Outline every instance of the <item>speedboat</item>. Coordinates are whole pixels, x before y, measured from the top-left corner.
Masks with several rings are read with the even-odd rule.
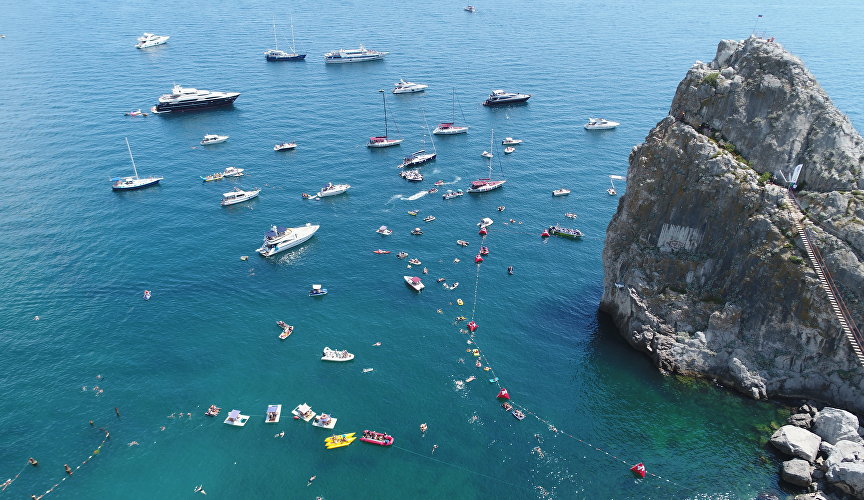
[[[414,265],[422,265],[422,263],[419,259],[415,258],[413,258],[408,260],[409,264]]]
[[[459,189],[455,191],[449,190],[441,196],[445,200],[447,200],[462,196],[464,195],[464,192],[460,189]]]
[[[227,193],[223,193],[223,197],[220,203],[223,206],[228,206],[250,200],[256,198],[260,193],[261,189],[257,188],[249,191],[245,191],[237,187],[232,191]]]
[[[494,157],[493,153],[489,152],[484,150],[481,154],[481,156],[490,159]]]
[[[320,227],[319,225],[314,225],[307,223],[306,225],[292,228],[284,227],[272,226],[270,231],[265,234],[263,244],[257,251],[261,256],[268,257],[274,255],[299,245],[311,238]]]
[[[502,145],[517,145],[523,143],[523,140],[517,139],[515,139],[511,137],[507,137],[503,140],[502,141]]]
[[[374,444],[381,446],[390,446],[394,443],[394,438],[388,434],[367,430],[363,430],[363,436],[360,440],[367,443]]]
[[[317,415],[306,403],[304,403],[299,405],[292,410],[292,414],[301,419],[308,422]]]
[[[552,196],[556,197],[569,195],[572,192],[569,190],[564,188],[560,188],[552,191]]]
[[[565,213],[564,216],[568,218],[575,219],[577,218],[577,214],[573,213]]]
[[[495,222],[490,218],[486,217],[486,218],[481,219],[481,221],[477,223],[477,227],[478,226],[482,229],[483,229],[493,224]]]
[[[335,184],[329,183],[323,187],[316,195],[320,198],[338,195],[346,192],[351,186],[348,184]]]
[[[412,93],[421,92],[428,88],[428,85],[417,83],[412,82],[408,82],[403,79],[399,79],[401,80],[395,84],[395,87],[392,92],[395,94],[408,93]]]
[[[185,88],[178,85],[174,85],[170,94],[165,94],[159,97],[157,105],[151,108],[151,111],[158,114],[179,111],[188,111],[232,104],[239,97],[240,93],[234,92],[224,92],[201,90],[194,88]]]
[[[324,288],[323,289],[321,284],[313,284],[311,289],[308,294],[308,295],[313,297],[316,296],[321,296],[326,295],[328,294],[328,290]]]
[[[563,237],[575,239],[584,236],[584,233],[577,229],[573,229],[556,226],[550,226],[547,230],[548,234]]]
[[[390,229],[386,227],[388,226],[380,226],[376,231],[376,233],[386,236],[388,236],[392,234],[394,232]]]
[[[469,5],[464,8],[465,11],[472,13],[476,12],[476,7],[472,6],[474,5]]]
[[[419,228],[414,228],[411,232],[412,235],[422,235],[423,233],[423,231],[418,227]]]
[[[403,168],[417,166],[432,160],[437,157],[437,153],[428,153],[424,150],[420,150],[413,153],[409,156],[404,158],[402,162],[396,168]]]
[[[266,413],[265,423],[278,423],[280,419],[282,406],[280,403],[275,405],[268,405]]]
[[[321,413],[313,419],[312,424],[314,426],[328,429],[332,429],[336,426],[337,419],[332,417],[325,413]]]
[[[453,135],[466,133],[470,128],[467,126],[458,126],[451,122],[444,122],[446,123],[441,123],[434,129],[432,133],[436,135]]]
[[[604,130],[613,129],[620,125],[620,123],[608,120],[601,118],[589,118],[588,122],[583,126],[587,130]]]
[[[400,176],[404,179],[413,182],[418,182],[423,181],[423,177],[421,172],[415,168],[411,170],[404,170],[400,172]]]
[[[227,417],[224,421],[224,423],[229,425],[241,427],[245,426],[250,417],[247,415],[242,415],[240,411],[235,409],[228,413]]]
[[[515,148],[511,146],[507,146],[509,147],[505,147],[503,151],[504,151],[505,154],[510,154],[514,152],[515,150]]]
[[[323,361],[342,362],[350,361],[354,359],[354,354],[350,353],[345,350],[336,350],[325,347],[323,351],[321,359]]]
[[[350,445],[354,441],[356,440],[355,433],[349,433],[345,434],[331,436],[325,439],[325,445],[326,449],[333,449]]]
[[[383,59],[389,52],[378,51],[367,49],[362,45],[357,49],[341,49],[329,52],[324,54],[325,63],[329,64],[340,63],[352,63],[379,60]]]
[[[446,183],[442,180],[439,180],[434,183],[435,186],[440,186],[445,184]]]
[[[430,215],[423,219],[425,223],[426,222],[431,222],[433,221],[437,219],[434,216]]]
[[[419,277],[403,276],[403,278],[407,285],[419,293],[425,286]]]
[[[147,48],[160,45],[167,43],[170,36],[160,35],[156,35],[152,33],[147,33],[145,32],[142,36],[138,38],[136,43],[135,48],[140,49]]]
[[[484,106],[492,106],[510,104],[526,102],[531,96],[530,94],[525,94],[506,92],[500,89],[492,91],[488,98],[483,103]]]
[[[224,142],[228,140],[230,136],[222,136],[213,134],[209,134],[204,136],[200,143],[202,145],[210,145]]]
[[[221,180],[224,176],[221,172],[217,172],[206,176],[199,177],[205,182],[209,182],[214,181]]]
[[[127,139],[125,139],[130,158],[133,168],[134,176],[120,177],[115,177],[111,179],[112,183],[112,190],[116,191],[133,190],[142,188],[158,184],[164,178],[160,176],[139,177],[132,153]]]
[[[244,169],[232,166],[228,166],[221,174],[225,177],[238,177],[243,176]]]
[[[273,149],[277,152],[281,151],[285,151],[295,149],[297,146],[296,142],[287,142],[283,143],[274,145]]]
[[[398,253],[397,254],[397,258],[402,259],[403,259],[409,255],[407,252],[401,251]]]

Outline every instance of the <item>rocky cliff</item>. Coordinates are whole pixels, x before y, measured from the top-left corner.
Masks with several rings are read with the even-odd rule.
[[[751,37],[744,41],[722,41],[711,63],[695,62],[678,88],[669,113],[630,154],[627,189],[608,228],[604,254],[605,280],[601,309],[609,314],[630,344],[649,355],[662,371],[715,378],[756,398],[778,395],[816,398],[860,413],[864,411],[864,369],[859,364],[804,249],[794,224],[801,221],[809,230],[856,321],[862,323],[864,307],[864,142],[846,117],[837,110],[802,62],[774,42]],[[785,189],[767,180],[780,169],[788,175],[795,164],[804,164],[796,195],[803,212],[787,199]]]

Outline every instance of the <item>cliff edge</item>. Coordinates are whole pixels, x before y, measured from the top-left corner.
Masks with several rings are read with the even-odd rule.
[[[864,142],[846,117],[838,111],[801,61],[772,41],[752,37],[743,41],[722,40],[711,63],[696,62],[678,87],[669,114],[630,153],[626,191],[609,226],[603,256],[605,275],[601,309],[610,315],[630,345],[648,354],[662,371],[715,378],[759,399],[773,395],[810,397],[864,414],[864,372],[810,261],[795,223],[805,225],[853,318],[861,323],[864,300]],[[796,195],[800,210],[782,187],[768,181],[779,170],[788,177],[796,164],[803,164]]]

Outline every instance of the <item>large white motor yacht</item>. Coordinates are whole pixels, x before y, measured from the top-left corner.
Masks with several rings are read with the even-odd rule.
[[[139,37],[135,46],[137,49],[141,49],[155,46],[160,45],[167,43],[169,36],[156,35],[152,33],[144,33],[143,36]]]
[[[396,83],[394,88],[392,92],[395,94],[408,93],[412,93],[421,92],[428,88],[428,85],[417,83],[412,82],[408,82],[401,78],[400,81]]]
[[[253,199],[259,195],[261,190],[257,188],[249,191],[245,191],[239,188],[235,188],[233,191],[223,194],[223,197],[220,203],[223,206],[227,206],[239,203]]]
[[[319,198],[338,195],[346,192],[351,186],[348,184],[335,184],[329,183],[323,187],[317,194]]]
[[[380,60],[384,58],[389,52],[378,51],[367,49],[362,45],[357,49],[341,49],[324,54],[325,63],[331,64],[338,63],[350,63]]]
[[[585,129],[590,130],[604,130],[613,129],[620,125],[620,123],[608,120],[601,118],[589,118],[589,120],[584,126]]]
[[[313,236],[320,226],[307,223],[306,225],[292,228],[272,226],[270,231],[265,234],[263,245],[256,251],[263,256],[268,257],[302,244]]]

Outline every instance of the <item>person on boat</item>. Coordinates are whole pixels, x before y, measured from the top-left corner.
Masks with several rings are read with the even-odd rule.
[[[34,457],[29,457],[28,459],[28,463],[32,466],[36,466],[38,465],[38,461],[33,458]]]

